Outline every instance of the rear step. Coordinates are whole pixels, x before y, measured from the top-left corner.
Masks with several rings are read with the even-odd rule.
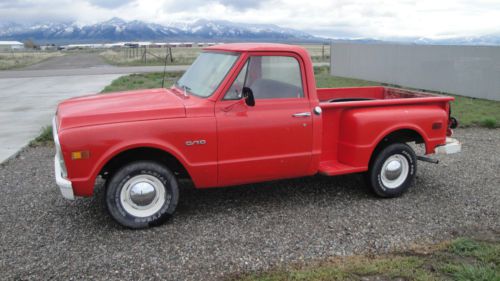
[[[418,160],[430,163],[437,164],[439,163],[439,160],[424,156],[417,156],[417,160]]]
[[[318,172],[321,174],[331,176],[339,175],[344,174],[354,173],[367,171],[367,167],[355,167],[343,164],[336,161],[322,161],[324,162],[320,162]]]

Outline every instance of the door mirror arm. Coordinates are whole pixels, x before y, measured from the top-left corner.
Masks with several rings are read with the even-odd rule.
[[[249,106],[255,106],[255,99],[253,93],[253,91],[248,87],[243,87],[242,92],[242,96],[245,100],[245,103]]]

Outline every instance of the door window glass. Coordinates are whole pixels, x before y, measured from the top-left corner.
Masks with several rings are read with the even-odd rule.
[[[254,56],[250,58],[242,69],[223,99],[229,100],[242,98],[241,94],[243,87],[249,87],[252,91],[255,99],[295,98],[304,98],[300,65],[296,58],[285,56]]]
[[[300,66],[298,62],[294,57],[282,56],[257,56],[251,58],[249,63],[248,76],[245,86],[250,88],[254,95],[255,99],[291,98],[301,98],[304,96],[303,92]]]

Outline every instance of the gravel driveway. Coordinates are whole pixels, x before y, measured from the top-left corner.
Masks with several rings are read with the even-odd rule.
[[[21,69],[22,70],[43,70],[66,69],[71,69],[93,67],[98,67],[109,66],[97,52],[92,52],[90,53],[67,53],[63,56],[54,57],[33,65],[28,66]]]
[[[136,279],[203,280],[218,279],[229,274],[263,269],[303,261],[310,261],[332,256],[371,252],[378,253],[409,247],[413,244],[439,241],[453,237],[465,231],[480,229],[500,233],[500,130],[474,129],[459,129],[455,135],[464,142],[462,154],[445,157],[439,165],[420,162],[416,185],[400,199],[379,200],[364,190],[360,176],[354,175],[329,178],[320,176],[222,189],[206,190],[183,189],[176,217],[165,225],[148,230],[134,231],[124,229],[114,223],[101,206],[100,200],[94,198],[69,202],[62,199],[54,183],[52,172],[53,147],[29,148],[1,167],[0,226],[0,279],[77,279],[132,280]]]

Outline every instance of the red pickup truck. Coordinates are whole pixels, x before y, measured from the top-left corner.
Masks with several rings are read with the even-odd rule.
[[[425,154],[441,153],[448,154],[460,151],[462,145],[451,137],[454,120],[450,115],[450,97],[386,87],[373,87],[317,89],[311,60],[306,50],[298,46],[275,44],[226,44],[206,48],[177,82],[169,89],[164,88],[95,95],[70,99],[60,103],[53,121],[53,130],[56,149],[55,162],[56,181],[65,199],[92,196],[96,178],[100,176],[106,180],[106,204],[110,214],[118,223],[131,228],[141,228],[159,224],[173,214],[179,199],[178,178],[189,178],[197,188],[210,188],[322,174],[329,176],[353,173],[364,173],[368,184],[379,197],[394,197],[400,195],[411,185],[416,173],[417,158],[430,161],[429,157],[417,156],[407,143],[413,142],[425,144]]]

